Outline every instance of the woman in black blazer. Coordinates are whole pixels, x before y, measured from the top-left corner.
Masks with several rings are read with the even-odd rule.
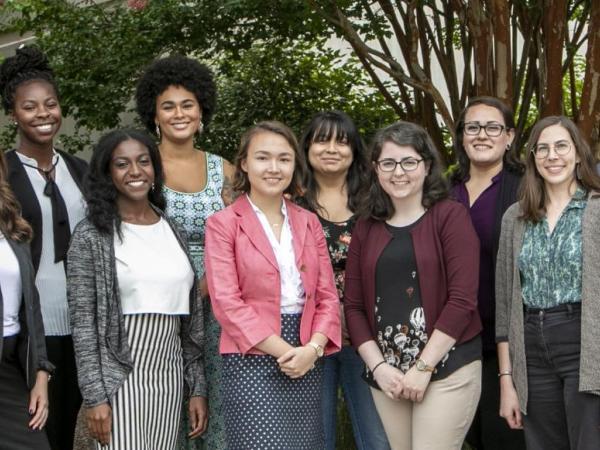
[[[28,450],[49,449],[46,435],[42,430],[48,417],[48,380],[53,366],[47,361],[43,326],[38,295],[34,282],[34,274],[28,244],[32,234],[31,227],[20,217],[18,204],[6,180],[6,169],[3,155],[0,151],[0,317],[0,389],[0,447],[15,450]]]

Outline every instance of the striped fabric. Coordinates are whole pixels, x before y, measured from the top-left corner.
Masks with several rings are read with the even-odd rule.
[[[159,314],[135,314],[124,316],[130,346],[134,363],[134,369],[117,393],[112,402],[112,434],[110,444],[107,448],[96,444],[96,449],[125,450],[141,449],[148,450],[172,450],[176,448],[183,393],[183,362],[180,338],[180,316]]]

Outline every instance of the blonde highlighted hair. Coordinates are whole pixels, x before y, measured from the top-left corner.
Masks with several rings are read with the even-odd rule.
[[[32,229],[28,222],[21,217],[21,209],[7,180],[7,169],[3,151],[0,151],[0,231],[8,238],[18,241],[29,241],[32,236]]]

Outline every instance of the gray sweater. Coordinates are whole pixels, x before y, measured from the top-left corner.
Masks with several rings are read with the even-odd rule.
[[[496,341],[501,342],[508,341],[513,374],[513,381],[518,395],[521,412],[527,413],[528,390],[524,336],[524,323],[523,304],[518,259],[521,250],[526,223],[520,218],[521,212],[518,202],[509,208],[503,217],[496,271]],[[594,193],[589,196],[582,220],[582,284],[581,299],[582,307],[580,373],[579,391],[600,395],[600,328],[597,323],[600,318],[600,239],[597,234],[600,229],[600,193]]]
[[[77,366],[79,384],[85,405],[91,407],[111,401],[116,392],[126,379],[133,366],[120,302],[113,241],[113,236],[103,235],[85,218],[74,230],[67,258],[67,295],[69,304],[70,320]],[[203,357],[203,325],[202,306],[196,293],[195,282],[190,294],[190,314],[181,318],[181,342],[183,354],[185,382],[190,396],[206,396]],[[186,243],[173,224],[167,220],[183,249],[187,252]]]

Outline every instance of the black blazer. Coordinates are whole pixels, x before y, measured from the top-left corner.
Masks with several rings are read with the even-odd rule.
[[[509,207],[518,200],[518,191],[521,183],[522,175],[518,173],[505,168],[500,183],[500,189],[495,207],[495,212],[493,234],[493,260],[494,272],[496,265],[496,259],[498,251],[502,220],[504,214]]]
[[[33,231],[33,238],[31,242],[31,251],[33,266],[36,274],[39,266],[42,248],[42,219],[40,206],[28,176],[24,167],[15,151],[12,150],[5,153],[8,173],[8,181],[22,209],[22,216],[31,224]],[[79,158],[62,151],[56,150],[64,160],[71,175],[82,193],[83,178],[87,172],[88,166],[87,162]]]
[[[28,244],[15,241],[7,237],[7,241],[14,252],[19,264],[22,288],[22,300],[19,315],[19,320],[21,328],[18,339],[18,350],[19,360],[26,378],[27,385],[30,390],[35,384],[37,370],[44,370],[52,374],[54,368],[47,358],[44,331],[40,307],[38,292],[35,286],[35,274],[33,268]],[[3,321],[0,321],[0,356],[3,348]],[[0,298],[0,317],[3,317],[3,303]]]

